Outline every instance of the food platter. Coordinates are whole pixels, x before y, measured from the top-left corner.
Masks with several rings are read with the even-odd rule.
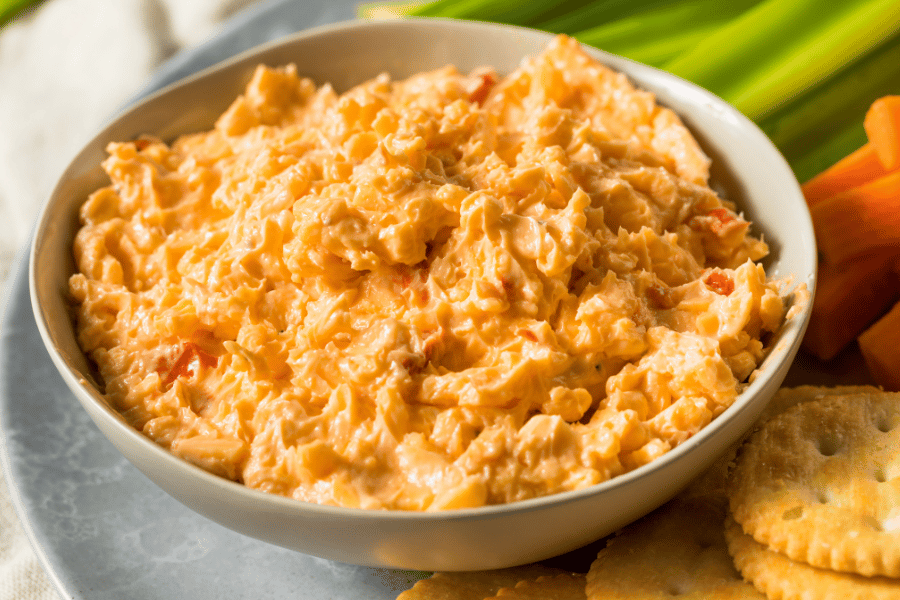
[[[392,598],[414,581],[419,574],[361,568],[317,559],[251,540],[222,528],[184,508],[137,472],[96,430],[57,375],[42,347],[28,301],[27,266],[22,260],[13,284],[0,336],[0,421],[4,442],[4,464],[15,502],[41,561],[61,594],[71,598],[252,597],[326,597],[340,591],[340,597]],[[236,22],[217,39],[172,61],[149,83],[147,92],[239,50],[295,29],[351,17],[353,6],[317,11],[315,4],[272,3]],[[863,383],[867,377],[858,356],[851,354],[834,362],[844,370],[836,371],[801,356],[787,383]]]

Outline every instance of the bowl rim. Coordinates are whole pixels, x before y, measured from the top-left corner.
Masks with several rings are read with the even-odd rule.
[[[759,369],[759,376],[745,387],[731,405],[694,436],[647,464],[588,487],[502,504],[432,511],[411,511],[395,509],[371,509],[319,504],[261,491],[211,473],[168,451],[127,423],[123,416],[105,402],[99,392],[64,358],[54,342],[38,290],[37,280],[41,266],[38,257],[50,218],[58,206],[62,183],[67,180],[75,163],[93,141],[103,137],[116,122],[171,91],[229,68],[265,51],[302,40],[365,29],[421,27],[492,30],[503,29],[551,40],[554,34],[518,26],[443,18],[418,17],[387,21],[345,21],[298,31],[253,47],[143,96],[115,113],[79,151],[64,170],[40,213],[29,250],[29,285],[31,304],[42,340],[56,367],[76,396],[94,418],[101,418],[143,452],[190,477],[195,477],[227,494],[235,495],[249,506],[267,507],[308,516],[361,518],[365,520],[440,521],[466,520],[530,512],[552,505],[563,505],[579,501],[589,496],[600,496],[644,478],[681,460],[712,437],[721,426],[749,408],[750,402],[777,370],[775,366],[792,357],[808,323],[816,281],[816,255],[812,223],[807,209],[804,222],[796,224],[799,234],[812,239],[809,275],[794,285],[805,283],[811,298],[783,328],[779,343],[770,349]],[[666,79],[669,83],[702,97],[726,118],[735,120],[763,141],[790,176],[798,201],[803,199],[799,184],[781,153],[755,124],[729,104],[709,91],[667,72],[581,44],[590,55],[625,75],[642,89],[649,89],[643,80],[648,73]]]

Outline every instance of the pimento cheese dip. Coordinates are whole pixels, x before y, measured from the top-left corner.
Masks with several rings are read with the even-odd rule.
[[[691,437],[731,405],[763,357],[765,336],[784,320],[784,301],[757,261],[768,252],[739,213],[707,185],[709,161],[678,116],[585,53],[572,38],[560,37],[505,78],[486,68],[464,75],[450,66],[395,82],[385,74],[341,94],[299,76],[294,66],[257,69],[247,88],[208,132],[186,135],[169,144],[152,138],[110,144],[104,167],[112,182],[83,203],[74,251],[79,272],[70,278],[80,344],[96,365],[105,396],[139,431],[185,460],[256,489],[317,503],[376,509],[437,510],[506,503],[590,486],[649,463]]]

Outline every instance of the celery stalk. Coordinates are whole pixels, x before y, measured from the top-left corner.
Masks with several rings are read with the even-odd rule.
[[[803,180],[820,171],[866,142],[862,123],[865,113],[873,100],[884,95],[900,94],[900,35],[899,33],[864,56],[820,83],[812,89],[781,108],[758,123],[794,167],[799,179]]]
[[[734,91],[734,103],[739,106],[765,106],[772,95],[781,98],[790,98],[815,85],[818,81],[867,53],[900,30],[900,1],[888,0],[865,4],[846,14],[846,18],[829,23],[827,28],[813,38],[806,41],[798,51],[781,57],[769,69],[764,85],[749,81]]]
[[[549,32],[572,34],[630,17],[639,14],[647,14],[655,10],[665,9],[685,1],[683,0],[603,0],[585,3],[580,2],[575,5],[565,5],[562,10],[548,11],[536,26]]]
[[[40,0],[0,0],[0,27],[18,16],[31,6],[38,3]]]
[[[677,12],[682,5],[713,4],[707,0],[476,0],[436,0],[409,11],[408,15],[470,19],[528,26],[551,32],[571,34],[637,15],[643,15],[642,18],[653,17],[657,11],[667,12],[674,7]],[[752,0],[735,0],[736,5],[746,4]],[[715,7],[714,10],[732,11],[727,2],[724,9]],[[671,27],[666,33],[674,32]]]
[[[666,65],[666,69],[717,93],[751,118],[762,118],[787,101],[813,86],[822,79],[868,51],[900,29],[900,3],[895,0],[858,0],[854,2],[823,2],[819,0],[767,0],[724,26],[702,43]]]
[[[385,1],[366,3],[357,6],[357,18],[366,20],[371,19],[401,18],[410,14],[415,10],[420,8],[426,3],[420,0],[410,1],[393,1]]]
[[[760,2],[760,0],[738,0],[722,4],[721,0],[683,0],[675,4],[639,13],[572,34],[580,41],[612,53],[621,55],[652,66],[660,66],[700,42],[726,23]]]
[[[692,47],[710,34],[716,29],[716,25],[707,25],[660,38],[645,40],[641,39],[606,41],[595,35],[575,33],[574,37],[584,43],[617,55],[623,56],[638,62],[659,68],[674,58]]]
[[[556,33],[569,33],[587,44],[649,64],[658,66],[694,45],[712,33],[717,26],[738,15],[762,0],[739,0],[723,3],[719,0],[615,0],[588,0],[515,3],[508,0],[439,0],[406,10],[401,10],[401,14],[475,19],[535,27]],[[390,6],[391,12],[396,12],[396,6]]]
[[[579,8],[595,1],[601,3],[622,3],[627,0],[555,0],[533,1],[501,0],[438,0],[412,10],[409,15],[493,21],[517,25],[536,26],[540,22],[569,7]],[[662,0],[652,0],[658,2]]]

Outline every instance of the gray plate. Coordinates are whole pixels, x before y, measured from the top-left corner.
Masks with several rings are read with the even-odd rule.
[[[14,503],[41,563],[63,598],[102,600],[182,598],[219,600],[237,598],[391,599],[413,583],[415,575],[334,563],[272,546],[234,533],[186,509],[136,470],[101,434],[58,375],[41,342],[30,306],[27,279],[27,261],[22,257],[11,285],[0,334],[0,436],[3,464]],[[354,2],[346,0],[269,1],[236,17],[215,40],[172,58],[150,81],[139,97],[246,49],[297,30],[354,17]]]

